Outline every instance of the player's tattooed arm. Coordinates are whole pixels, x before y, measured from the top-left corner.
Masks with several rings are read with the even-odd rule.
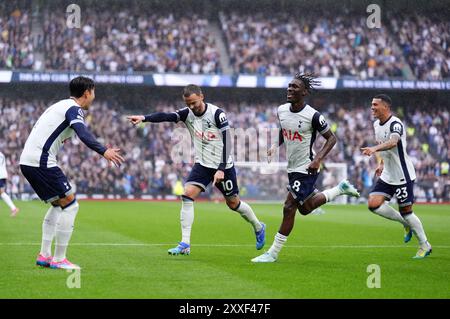
[[[326,140],[326,142],[322,148],[316,155],[314,159],[310,164],[308,168],[308,171],[313,174],[316,174],[319,168],[320,168],[321,162],[331,150],[333,148],[337,141],[336,136],[330,131],[332,130],[329,130],[322,134],[322,135]]]
[[[398,143],[400,139],[400,136],[396,134],[392,134],[390,139],[387,141],[378,145],[370,147],[365,147],[361,148],[362,153],[365,155],[370,156],[379,151],[383,151],[391,149],[397,146]]]

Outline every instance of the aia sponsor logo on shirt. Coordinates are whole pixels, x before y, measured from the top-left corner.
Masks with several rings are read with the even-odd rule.
[[[214,133],[210,132],[203,132],[195,131],[195,136],[200,139],[202,140],[211,141],[217,139],[217,137]]]
[[[303,137],[298,133],[300,132],[295,131],[293,132],[290,130],[283,129],[283,137],[288,140],[294,141],[297,140],[301,142],[303,139]]]

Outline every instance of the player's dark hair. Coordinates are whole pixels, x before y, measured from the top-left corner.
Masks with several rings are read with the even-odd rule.
[[[383,100],[386,104],[388,104],[389,107],[391,107],[392,103],[392,101],[390,97],[388,95],[384,94],[379,94],[373,97],[375,99],[379,99]]]
[[[95,84],[93,80],[87,77],[80,76],[71,80],[69,85],[70,91],[70,95],[76,98],[78,98],[82,96],[86,90],[91,90],[95,88]]]
[[[303,82],[305,87],[309,94],[316,90],[316,86],[320,86],[320,81],[316,80],[318,78],[312,73],[304,73],[306,74],[297,73],[294,77],[294,78]]]
[[[192,84],[190,84],[185,87],[184,86],[183,92],[183,96],[187,98],[188,97],[193,94],[199,95],[203,94],[201,89],[199,86]]]

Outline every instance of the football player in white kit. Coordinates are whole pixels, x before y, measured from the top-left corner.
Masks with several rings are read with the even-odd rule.
[[[269,158],[281,144],[285,144],[288,161],[287,169],[289,182],[287,187],[288,193],[284,206],[282,223],[272,245],[268,251],[261,255],[252,259],[252,262],[275,262],[281,250],[293,228],[297,209],[303,215],[307,215],[317,208],[341,195],[359,197],[358,191],[346,180],[341,181],[337,186],[319,193],[315,188],[321,162],[336,143],[336,139],[324,117],[312,107],[304,102],[304,98],[311,92],[318,83],[312,74],[297,74],[289,84],[287,91],[287,103],[278,107],[278,116],[280,124],[280,134],[279,143],[272,146],[268,153]],[[318,154],[314,154],[313,147],[318,132],[327,140]]]
[[[131,123],[135,125],[144,122],[184,122],[190,133],[195,148],[195,163],[186,182],[184,193],[181,197],[182,203],[180,215],[182,238],[177,247],[169,249],[168,253],[172,255],[190,255],[190,241],[191,229],[194,218],[194,202],[201,192],[204,192],[211,182],[221,191],[229,208],[239,213],[243,219],[252,225],[256,238],[256,250],[262,249],[265,243],[265,224],[260,222],[249,205],[240,199],[235,170],[231,153],[231,137],[229,131],[229,126],[227,118],[223,110],[213,104],[204,102],[204,96],[200,87],[192,84],[185,87],[183,91],[183,98],[187,107],[171,113],[158,112],[148,115],[139,115],[127,116]]]
[[[85,126],[83,110],[88,110],[95,97],[95,85],[92,79],[84,77],[75,77],[69,84],[71,96],[52,105],[41,115],[35,124],[26,142],[20,158],[20,167],[21,171],[41,200],[52,204],[44,218],[42,229],[42,245],[36,261],[36,265],[58,269],[81,269],[66,259],[66,251],[73,231],[74,223],[79,207],[72,187],[64,174],[58,166],[56,156],[66,140],[70,138],[76,133],[82,142],[111,162],[118,166],[125,160],[119,155],[120,149],[116,148],[107,148],[98,142]],[[54,255],[51,254],[52,242],[56,238]]]
[[[368,206],[371,211],[385,218],[400,222],[404,227],[405,231],[404,242],[409,242],[414,232],[419,242],[420,247],[414,258],[419,259],[424,258],[432,253],[432,248],[428,241],[421,222],[419,218],[414,214],[413,209],[414,195],[413,188],[416,177],[414,166],[406,152],[406,135],[404,126],[401,120],[392,114],[391,109],[392,102],[390,97],[384,94],[381,94],[374,97],[371,105],[372,115],[377,119],[374,123],[375,137],[378,145],[370,147],[363,147],[361,150],[364,155],[370,156],[378,152],[381,157],[381,161],[376,169],[376,174],[379,178],[369,196]],[[395,210],[384,201],[389,200],[395,195],[400,211]]]
[[[3,199],[10,209],[11,211],[11,217],[12,217],[16,216],[19,211],[19,210],[15,205],[8,194],[6,192],[6,183],[8,176],[6,166],[6,159],[3,153],[1,151],[0,153],[0,195],[2,199]]]

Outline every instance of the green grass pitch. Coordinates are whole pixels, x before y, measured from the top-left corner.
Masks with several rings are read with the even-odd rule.
[[[417,241],[414,237],[409,244],[403,244],[403,230],[401,225],[374,215],[363,206],[323,206],[327,214],[305,217],[297,214],[295,227],[275,264],[253,264],[249,260],[270,247],[281,220],[282,204],[253,204],[254,212],[268,225],[266,245],[262,251],[256,251],[252,228],[236,213],[229,210],[224,203],[196,203],[196,212],[191,241],[191,256],[168,256],[167,249],[173,247],[180,238],[179,203],[131,202],[81,202],[74,233],[68,251],[69,260],[82,266],[80,288],[69,289],[66,284],[69,273],[35,266],[35,258],[40,246],[41,225],[47,206],[39,202],[17,203],[22,210],[16,218],[11,218],[4,204],[0,205],[0,250],[2,258],[0,269],[0,298],[228,298],[285,298],[290,299],[313,298],[450,298],[450,206],[416,205],[415,211],[422,221],[433,248],[433,255],[423,260],[415,260],[411,258],[417,251]],[[368,271],[367,267],[372,264],[379,265],[381,288],[367,288]]]

